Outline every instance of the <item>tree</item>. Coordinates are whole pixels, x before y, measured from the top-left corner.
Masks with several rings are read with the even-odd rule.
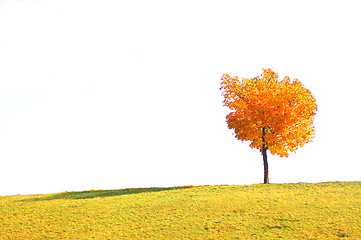
[[[225,73],[221,79],[221,88],[224,99],[223,104],[231,110],[226,119],[229,129],[233,129],[235,137],[239,140],[244,141],[250,141],[250,147],[259,149],[263,156],[264,174],[264,184],[269,183],[269,174],[267,156],[268,149],[271,154],[276,154],[282,157],[289,157],[289,152],[293,152],[306,143],[312,141],[314,134],[313,118],[317,110],[317,105],[315,99],[309,90],[305,88],[298,79],[291,80],[287,76],[281,81],[278,80],[278,74],[270,69],[263,69],[263,74],[254,78],[239,80],[239,77],[231,77]]]

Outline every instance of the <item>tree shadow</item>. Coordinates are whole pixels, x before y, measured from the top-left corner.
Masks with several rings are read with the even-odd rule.
[[[119,196],[126,195],[143,193],[152,192],[166,191],[178,189],[190,188],[192,186],[184,186],[183,187],[179,187],[157,188],[133,188],[113,190],[95,190],[75,192],[65,192],[48,195],[41,197],[32,198],[28,199],[20,200],[22,202],[29,202],[46,201],[62,199],[88,199],[99,198]]]

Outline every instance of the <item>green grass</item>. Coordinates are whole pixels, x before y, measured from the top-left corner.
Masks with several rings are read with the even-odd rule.
[[[304,183],[236,186],[214,186],[134,189],[69,192],[45,195],[24,195],[0,197],[0,239],[361,239],[361,182],[333,182],[331,183],[309,184]]]

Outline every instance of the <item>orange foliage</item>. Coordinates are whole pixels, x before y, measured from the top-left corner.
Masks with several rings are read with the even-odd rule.
[[[282,157],[289,155],[289,152],[293,152],[306,143],[311,141],[314,135],[313,119],[317,109],[317,105],[315,99],[309,90],[305,88],[298,79],[291,80],[287,76],[281,81],[278,80],[278,74],[269,69],[263,69],[263,75],[254,78],[239,80],[239,77],[230,77],[228,74],[224,74],[221,80],[221,88],[224,99],[224,106],[229,107],[231,111],[226,117],[229,128],[234,130],[236,138],[243,141],[251,141],[250,146],[262,150],[262,148],[268,149],[273,154],[277,154]]]

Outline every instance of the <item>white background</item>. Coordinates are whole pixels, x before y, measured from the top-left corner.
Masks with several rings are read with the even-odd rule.
[[[135,1],[65,1],[31,1],[1,0],[0,5],[0,195],[42,193],[78,190],[214,184],[250,184],[263,182],[263,166],[260,152],[235,139],[225,122],[227,111],[222,105],[220,79],[223,73],[246,78],[259,76],[264,68],[271,68],[283,77],[298,78],[315,96],[319,109],[315,118],[316,138],[287,159],[269,155],[270,183],[297,182],[360,181],[361,156],[360,151],[360,116],[361,18],[359,1],[196,1],[143,0]]]

